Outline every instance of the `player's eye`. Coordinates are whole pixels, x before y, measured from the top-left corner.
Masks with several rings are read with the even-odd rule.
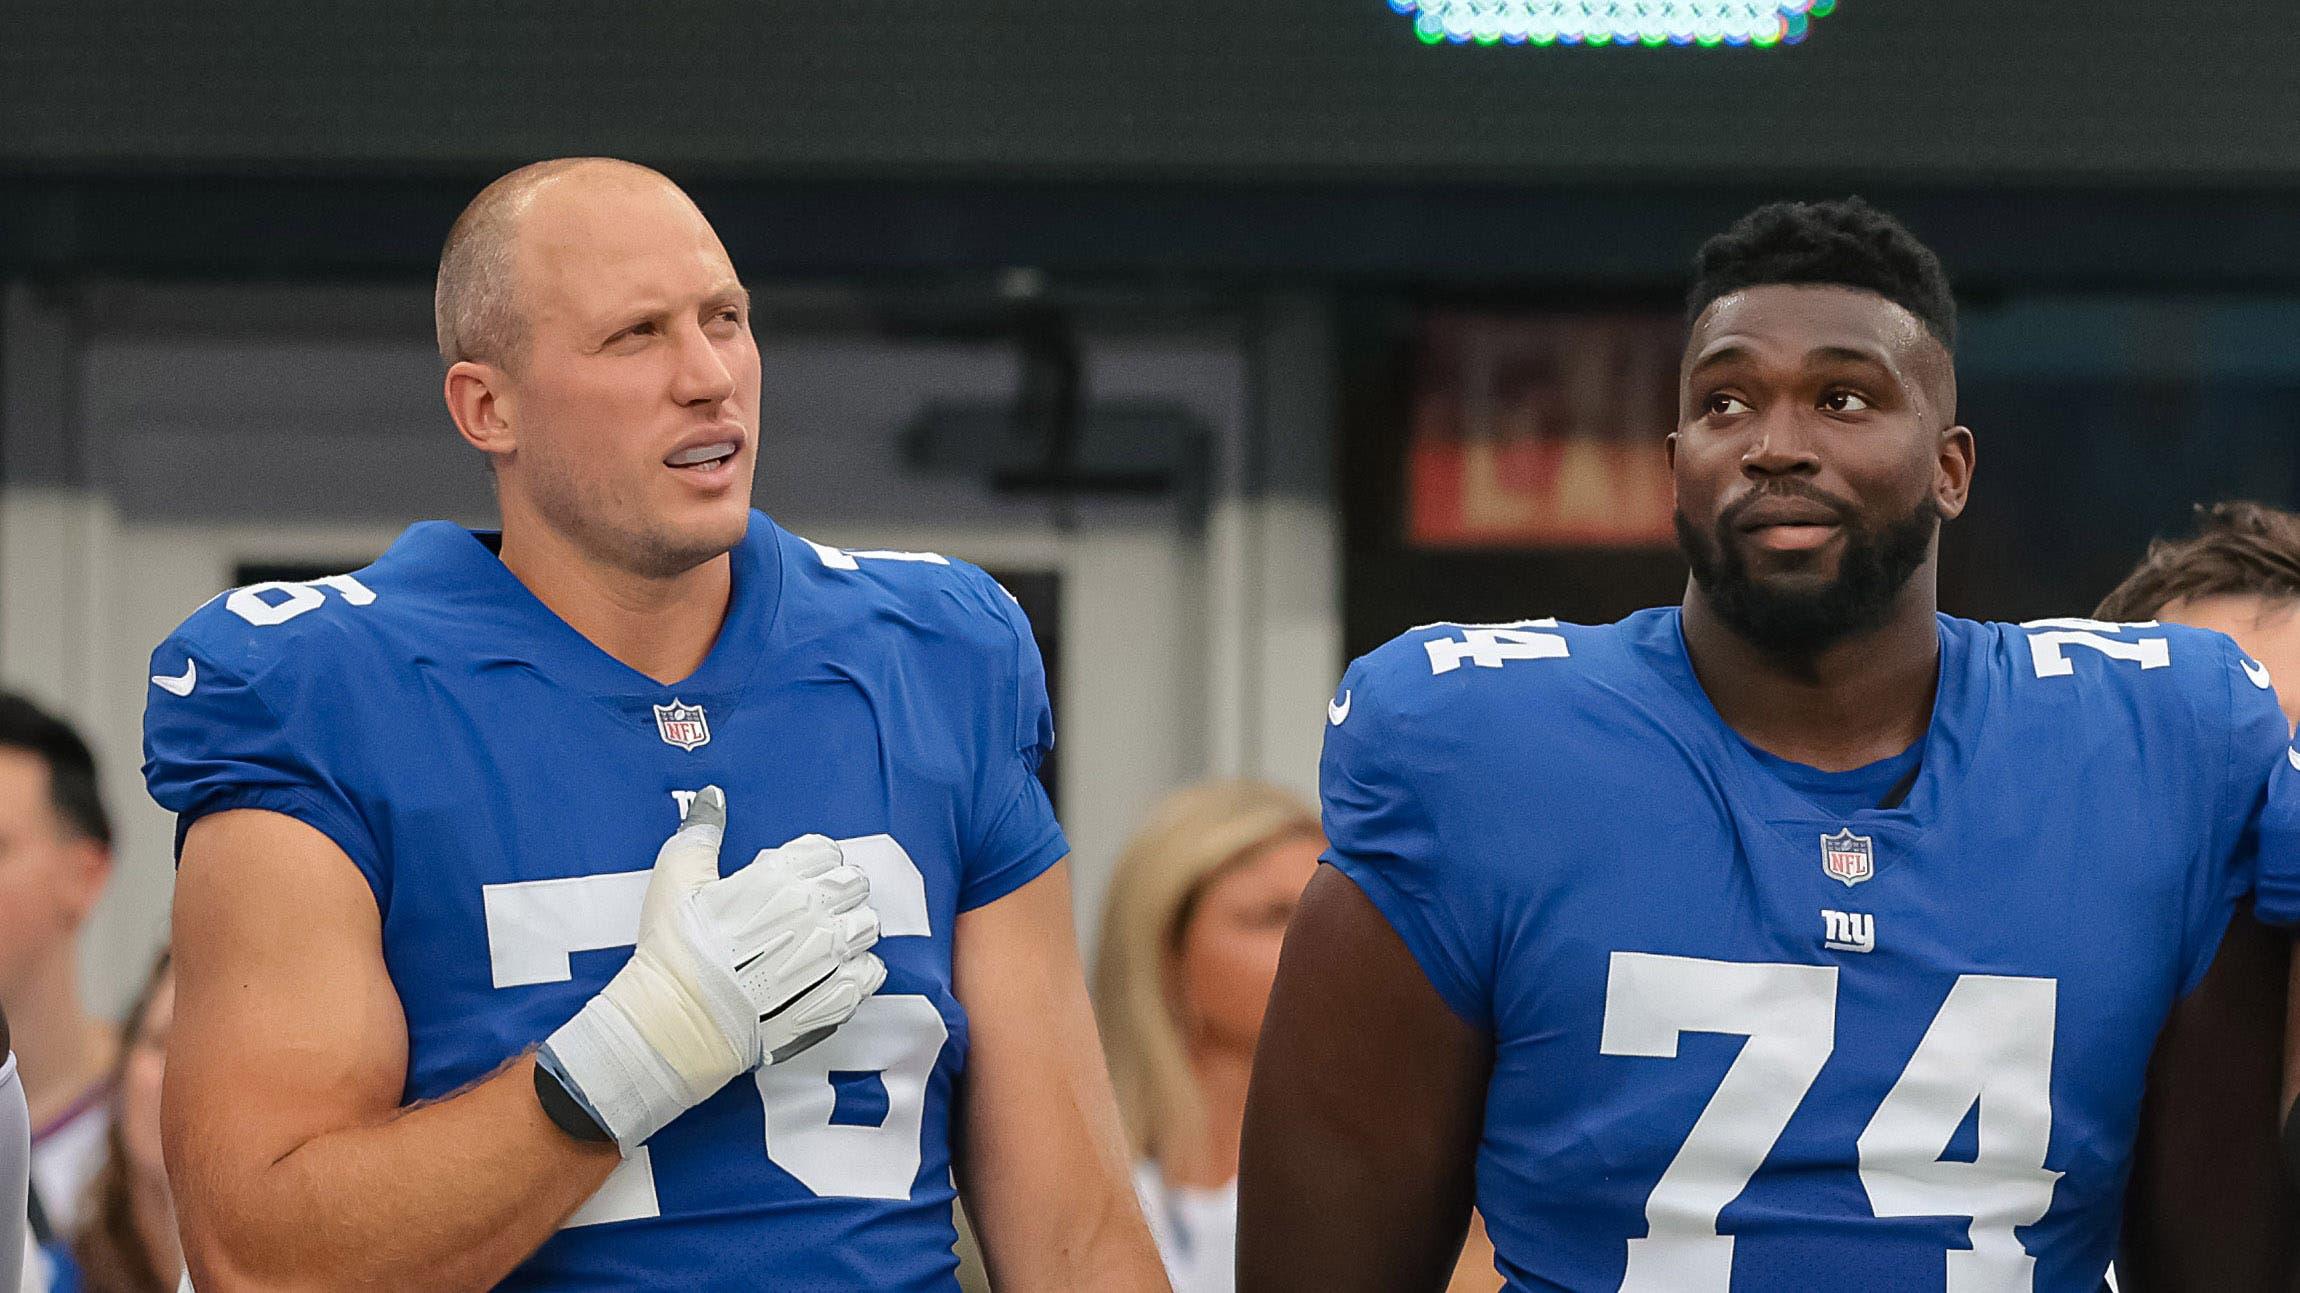
[[[1751,412],[1751,407],[1735,396],[1721,392],[1710,395],[1705,401],[1704,410],[1707,415],[1720,417],[1735,416]]]
[[[1869,401],[1857,393],[1847,390],[1836,390],[1824,396],[1820,405],[1824,410],[1835,413],[1851,413],[1865,411],[1872,407]]]

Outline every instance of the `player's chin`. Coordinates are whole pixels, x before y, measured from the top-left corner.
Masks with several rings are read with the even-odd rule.
[[[1747,582],[1753,591],[1768,600],[1778,602],[1795,602],[1823,596],[1835,588],[1839,580],[1839,562],[1834,555],[1824,557],[1808,554],[1807,560],[1792,563],[1775,561],[1752,562],[1747,569]]]
[[[661,524],[679,535],[683,547],[714,547],[721,552],[739,542],[748,526],[750,503],[749,472],[744,471],[713,487],[699,491],[693,486],[675,485],[656,511]]]

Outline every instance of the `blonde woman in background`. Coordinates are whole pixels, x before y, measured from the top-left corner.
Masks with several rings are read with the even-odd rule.
[[[80,1271],[79,1293],[165,1293],[178,1289],[184,1263],[161,1147],[160,1101],[174,1011],[175,984],[168,954],[163,950],[129,1012],[115,1077],[105,1157],[92,1182],[71,1251]]]
[[[1097,1014],[1136,1168],[1136,1187],[1177,1293],[1226,1293],[1233,1288],[1239,1141],[1253,1055],[1288,922],[1326,844],[1310,805],[1278,787],[1248,779],[1204,782],[1175,792],[1155,807],[1116,864],[1104,909],[1095,986]],[[1499,1288],[1481,1226],[1475,1229],[1453,1282],[1455,1291]]]

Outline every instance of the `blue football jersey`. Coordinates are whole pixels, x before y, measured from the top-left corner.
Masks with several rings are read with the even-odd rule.
[[[437,521],[414,526],[375,564],[348,577],[241,588],[206,604],[153,654],[145,769],[152,795],[186,825],[205,813],[247,807],[289,814],[326,833],[366,876],[381,914],[384,957],[407,1014],[407,1102],[443,1096],[487,1074],[564,1023],[627,959],[652,858],[700,786],[722,785],[730,803],[722,871],[804,832],[832,836],[871,881],[888,980],[832,1038],[785,1062],[740,1078],[653,1136],[504,1287],[519,1289],[954,1289],[951,1102],[967,1051],[967,1018],[951,988],[954,920],[1030,881],[1068,852],[1035,769],[1053,739],[1042,665],[1019,606],[981,570],[931,554],[836,550],[790,535],[756,512],[732,559],[733,598],[714,649],[690,678],[665,687],[619,663],[554,615],[503,566],[486,536]]]
[[[2196,630],[2058,620],[2022,627],[1940,618],[1941,670],[1935,710],[1907,796],[1891,808],[1820,807],[1723,722],[1694,677],[1674,608],[1595,628],[1543,622],[1418,628],[1352,665],[1331,710],[1321,780],[1330,861],[1370,896],[1450,1007],[1495,1041],[1477,1168],[1477,1198],[1511,1289],[1696,1293],[1842,1289],[2095,1291],[2114,1250],[2147,1064],[2166,1014],[2200,980],[2255,869],[2262,799],[2287,734],[2273,702],[2226,637]]]
[[[2264,921],[2283,926],[2300,926],[2300,742],[2288,747],[2273,772],[2268,807],[2263,814],[2261,854],[2255,912]],[[2270,685],[2266,671],[2258,665],[2247,663],[2263,686]],[[2284,686],[2300,686],[2300,679],[2287,679]]]

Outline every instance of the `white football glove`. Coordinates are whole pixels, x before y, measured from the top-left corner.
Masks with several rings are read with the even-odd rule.
[[[747,866],[722,879],[717,874],[726,811],[723,793],[713,785],[696,794],[683,825],[660,849],[644,896],[637,942],[632,958],[605,988],[544,1043],[544,1059],[627,1154],[670,1121],[744,1072],[797,1054],[830,1034],[884,981],[884,964],[869,951],[879,937],[879,918],[868,902],[868,881],[827,837],[811,834],[759,852]]]

